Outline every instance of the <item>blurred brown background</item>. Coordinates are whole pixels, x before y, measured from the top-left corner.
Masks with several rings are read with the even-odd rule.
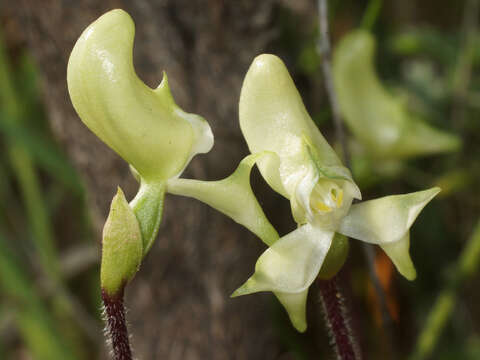
[[[263,52],[275,53],[282,57],[291,70],[307,106],[329,140],[334,143],[331,121],[315,50],[317,19],[316,2],[303,0],[226,1],[218,0],[139,0],[135,1],[53,0],[3,0],[0,5],[0,27],[12,67],[17,67],[24,52],[29,53],[38,70],[39,92],[48,123],[46,133],[52,134],[73,164],[84,185],[89,220],[85,220],[82,208],[83,195],[69,195],[68,188],[60,195],[60,203],[51,214],[57,246],[61,255],[78,246],[97,249],[102,226],[117,185],[122,187],[130,199],[135,194],[137,186],[126,163],[95,137],[78,119],[68,97],[66,82],[66,67],[69,54],[76,40],[86,26],[110,9],[121,8],[129,12],[136,24],[135,65],[139,75],[149,86],[156,86],[166,69],[176,102],[186,111],[201,114],[209,121],[215,136],[215,145],[211,153],[195,158],[185,173],[186,177],[214,180],[228,176],[248,151],[239,130],[237,105],[242,80],[253,58]],[[327,335],[317,305],[309,306],[309,329],[305,335],[296,334],[290,327],[283,311],[270,294],[260,294],[234,299],[228,297],[253,270],[255,262],[263,247],[258,239],[226,217],[191,199],[167,196],[160,235],[137,276],[127,290],[128,315],[136,359],[287,359],[330,358]],[[426,25],[459,39],[465,1],[384,1],[374,34],[382,40],[403,29]],[[92,325],[87,336],[80,331],[72,337],[82,350],[83,358],[105,358],[95,287],[98,268],[94,255],[87,258],[82,271],[66,281],[80,307],[90,314]],[[360,338],[368,358],[383,358],[382,333],[375,318],[375,304],[359,288],[369,280],[360,280],[353,285],[354,325],[360,329]],[[412,320],[424,307],[409,310],[417,292],[410,287],[423,285],[421,280],[414,285],[401,283],[393,296],[402,316],[400,324],[395,323],[395,341],[401,355],[407,353],[421,324]],[[444,205],[426,217],[432,219],[437,214],[451,220],[457,206],[467,213],[462,219],[431,230],[437,233],[459,226],[457,243],[444,246],[445,257],[439,256],[438,263],[447,263],[455,258],[476,221],[478,205],[461,208],[459,199],[453,199],[450,207]],[[255,172],[252,182],[266,213],[282,235],[293,228],[288,202],[273,194]],[[356,27],[369,1],[331,1],[333,43],[352,28]],[[380,72],[399,83],[403,80],[396,54],[382,45],[379,56]],[[19,335],[11,334],[7,348],[14,349],[7,358],[17,359],[30,358]],[[351,255],[344,276],[348,285],[360,276],[355,269],[364,267],[362,255]],[[380,195],[412,186],[398,181],[367,191]],[[429,296],[439,290],[442,280],[437,279],[425,291]],[[467,333],[478,333],[478,308]],[[56,182],[42,172],[40,181],[48,187]],[[430,166],[443,169],[441,164],[454,161],[443,158]],[[470,293],[471,297],[480,301],[480,294]],[[317,300],[312,290],[310,301],[315,304]],[[423,304],[432,304],[432,296]],[[414,163],[420,169],[424,163]]]

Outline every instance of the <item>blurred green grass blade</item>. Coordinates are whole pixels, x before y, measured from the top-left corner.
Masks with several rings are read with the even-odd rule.
[[[16,142],[11,141],[7,141],[7,150],[11,164],[20,187],[24,204],[27,211],[27,216],[33,232],[33,240],[36,246],[42,266],[49,274],[52,278],[59,279],[59,263],[55,248],[53,233],[45,205],[39,180],[32,161],[29,155],[22,145]],[[21,122],[22,116],[22,108],[21,97],[16,93],[11,74],[11,70],[8,63],[3,43],[0,40],[0,105],[2,109],[2,119],[8,124],[12,126]]]
[[[470,277],[478,270],[480,262],[480,221],[476,226],[473,233],[461,253],[458,261],[453,271],[453,275],[448,285],[438,296],[426,319],[424,327],[419,335],[415,349],[413,354],[410,360],[419,360],[429,358],[437,343],[446,324],[452,313],[456,301],[457,291],[469,277]]]
[[[371,30],[373,27],[380,13],[383,4],[383,0],[370,0],[368,3],[367,8],[361,22],[361,27],[366,30]]]
[[[0,44],[0,132],[4,133],[12,142],[21,144],[35,161],[55,178],[76,192],[81,192],[81,186],[73,168],[51,140],[46,139],[44,134],[46,130],[40,127],[45,121],[40,121],[42,112],[38,103],[39,97],[36,78],[36,68],[27,56],[23,57],[18,72],[13,74],[9,65],[3,44]]]
[[[419,55],[427,55],[439,61],[445,65],[452,65],[456,61],[458,48],[458,44],[451,38],[450,38],[445,34],[429,28],[416,28],[411,30],[399,33],[393,36],[390,41],[390,48],[395,54],[404,56]]]
[[[12,144],[8,150],[11,161],[11,165],[14,171],[21,190],[23,200],[32,232],[32,237],[41,262],[44,268],[52,278],[59,280],[60,275],[59,268],[58,257],[54,241],[54,237],[49,218],[49,213],[45,206],[38,177],[30,158],[24,149],[16,144]]]
[[[82,186],[78,179],[75,171],[62,153],[48,140],[41,134],[33,133],[28,127],[17,124],[13,121],[5,119],[5,116],[0,109],[0,133],[2,133],[12,142],[19,142],[22,146],[41,168],[45,170],[46,172],[78,195],[82,193]]]
[[[37,129],[42,132],[39,122],[35,123],[28,116],[38,98],[34,91],[27,91],[28,83],[33,88],[34,80],[33,68],[29,67],[24,71],[25,82],[19,86],[14,81],[18,81],[10,67],[4,47],[0,38],[0,120],[2,124],[0,130],[5,129],[16,132],[14,136],[7,136],[5,143],[7,147],[7,153],[15,179],[19,186],[23,204],[27,214],[27,219],[38,259],[44,274],[44,280],[54,291],[52,299],[53,316],[57,322],[56,325],[63,326],[62,335],[69,345],[70,352],[78,354],[84,350],[80,335],[78,325],[84,330],[84,334],[95,337],[89,330],[96,327],[81,306],[74,306],[72,299],[65,287],[60,269],[60,259],[57,252],[52,224],[50,220],[46,199],[34,161],[36,159],[42,159],[43,163],[49,165],[53,171],[68,170],[70,174],[69,182],[74,184],[73,171],[60,161],[50,145],[35,133],[29,129]],[[22,323],[31,325],[27,318]],[[37,312],[33,311],[32,316],[38,316]],[[36,114],[36,121],[42,117]],[[76,187],[80,188],[77,181]]]
[[[34,359],[44,360],[59,359],[72,360],[76,359],[71,349],[66,346],[60,333],[54,328],[52,319],[50,318],[49,313],[37,295],[31,282],[23,271],[13,252],[9,249],[3,234],[0,233],[0,288],[3,296],[10,300],[15,312],[15,320],[23,339],[32,353]]]

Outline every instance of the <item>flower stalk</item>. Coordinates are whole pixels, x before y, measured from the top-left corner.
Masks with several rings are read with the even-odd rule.
[[[344,299],[338,284],[337,275],[329,280],[318,280],[317,283],[319,288],[320,298],[326,322],[336,354],[338,360],[361,360],[361,352],[350,325],[350,317],[347,307],[345,306]]]
[[[105,290],[102,290],[102,298],[104,306],[104,310],[103,314],[106,325],[105,332],[107,339],[111,346],[112,356],[113,360],[132,360],[132,354],[129,339],[128,331],[126,323],[124,303],[123,299],[124,297],[124,293],[123,289],[113,296],[108,294]]]
[[[320,35],[319,40],[318,49],[322,59],[322,70],[325,81],[325,85],[332,111],[333,121],[334,119],[336,137],[340,144],[343,155],[343,159],[347,167],[350,167],[351,158],[349,150],[346,142],[342,119],[340,113],[340,108],[334,87],[334,83],[331,66],[331,49],[329,35],[328,8],[328,4],[327,0],[319,0],[318,2]],[[382,318],[382,322],[385,327],[390,327],[391,320],[387,309],[385,297],[373,264],[374,250],[370,244],[362,244],[362,248],[369,270],[369,275],[380,303]],[[326,309],[324,295],[327,285],[325,284],[319,288],[325,313]],[[334,277],[330,286],[338,288]],[[338,350],[338,342],[335,340],[337,354],[340,354]],[[341,318],[342,314],[340,312],[337,316]],[[326,313],[327,323],[329,318]],[[390,334],[389,329],[386,334]]]

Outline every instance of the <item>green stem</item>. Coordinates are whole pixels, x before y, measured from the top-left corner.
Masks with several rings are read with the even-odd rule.
[[[437,298],[425,322],[425,326],[420,333],[414,352],[411,358],[413,360],[419,360],[428,358],[434,349],[447,322],[450,317],[455,305],[457,290],[462,286],[464,282],[476,272],[480,262],[480,221],[462,252],[453,272],[454,275],[449,283]]]

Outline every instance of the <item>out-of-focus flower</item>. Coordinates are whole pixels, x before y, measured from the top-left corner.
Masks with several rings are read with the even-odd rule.
[[[354,135],[367,149],[370,155],[375,158],[394,159],[455,151],[460,147],[461,143],[457,136],[434,128],[424,121],[408,111],[402,99],[396,98],[385,89],[378,78],[374,65],[375,39],[371,34],[363,30],[358,30],[352,32],[343,38],[334,51],[333,63],[334,83],[340,107],[346,123]]]

